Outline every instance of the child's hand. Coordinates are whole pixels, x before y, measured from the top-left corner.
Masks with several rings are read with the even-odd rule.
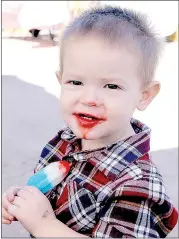
[[[18,219],[17,220],[24,226],[24,227],[27,231],[34,235],[36,231],[43,229],[43,225],[46,225],[56,218],[51,205],[50,203],[44,194],[42,194],[39,190],[34,187],[30,186],[26,186],[26,187],[22,189],[17,192],[17,195],[12,203],[13,204],[8,205],[8,212]]]
[[[11,224],[13,220],[14,221],[17,219],[9,213],[8,213],[7,209],[11,204],[14,199],[15,199],[15,195],[17,195],[17,192],[21,189],[17,187],[12,187],[8,189],[2,196],[2,223],[5,224]]]

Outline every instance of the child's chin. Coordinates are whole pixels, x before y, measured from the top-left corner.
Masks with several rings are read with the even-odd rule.
[[[98,138],[99,138],[99,136],[101,132],[101,130],[97,129],[97,127],[92,128],[90,129],[79,127],[78,123],[77,125],[76,122],[68,122],[72,124],[68,124],[71,129],[77,138],[79,138],[89,140],[94,140]]]
[[[97,134],[93,131],[91,131],[85,134],[81,134],[81,138],[83,139],[90,140],[95,140],[99,139],[99,134]]]
[[[92,130],[90,131],[83,129],[85,130],[76,129],[73,131],[77,137],[78,138],[89,140],[94,140],[98,138],[98,135],[93,132]]]
[[[94,136],[89,135],[91,136],[87,135],[81,135],[80,139],[81,137],[81,139],[90,140],[94,140],[98,138]]]

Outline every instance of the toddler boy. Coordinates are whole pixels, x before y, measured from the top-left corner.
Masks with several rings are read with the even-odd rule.
[[[163,238],[173,229],[177,222],[178,216],[177,212],[166,193],[162,178],[156,167],[151,161],[150,152],[150,129],[142,123],[132,118],[135,109],[144,111],[160,90],[160,83],[154,80],[155,72],[163,45],[162,39],[158,37],[148,23],[147,19],[141,14],[117,7],[105,7],[88,10],[73,21],[66,29],[61,39],[60,50],[60,71],[58,77],[61,88],[60,102],[62,115],[67,127],[59,131],[57,135],[46,145],[42,151],[40,159],[35,169],[35,173],[50,163],[60,160],[70,161],[73,165],[70,172],[59,185],[45,195],[33,187],[26,187],[22,189],[10,189],[3,197],[3,222],[8,224],[15,218],[35,237],[77,237],[120,238],[124,237],[147,238]]]

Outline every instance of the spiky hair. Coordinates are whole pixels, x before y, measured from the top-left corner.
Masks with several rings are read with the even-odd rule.
[[[139,53],[141,58],[141,62],[140,66],[141,76],[145,83],[149,83],[154,77],[156,68],[158,64],[159,59],[162,52],[164,42],[162,38],[155,32],[147,16],[139,12],[134,11],[129,9],[123,9],[119,7],[103,6],[104,7],[93,8],[88,10],[84,12],[67,26],[61,38],[61,68],[63,68],[62,59],[64,45],[66,40],[67,40],[72,36],[76,36],[97,35],[104,39],[107,39],[109,42],[121,44],[121,42],[130,43]]]

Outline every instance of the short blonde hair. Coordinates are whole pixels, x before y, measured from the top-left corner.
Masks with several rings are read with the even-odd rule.
[[[141,77],[145,83],[149,83],[153,79],[162,51],[164,43],[164,39],[157,34],[156,34],[149,21],[147,16],[138,12],[131,10],[127,9],[123,9],[119,7],[105,6],[90,9],[84,12],[67,26],[63,33],[61,37],[60,45],[61,53],[61,72],[63,69],[63,55],[64,45],[67,40],[72,36],[84,36],[93,34],[101,37],[108,40],[112,43],[119,43],[124,42],[132,44],[139,53],[141,57],[141,62],[140,67]]]

